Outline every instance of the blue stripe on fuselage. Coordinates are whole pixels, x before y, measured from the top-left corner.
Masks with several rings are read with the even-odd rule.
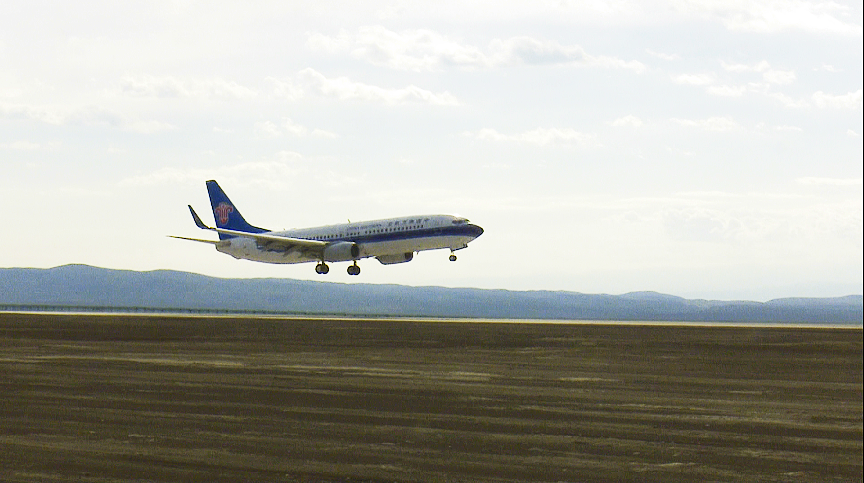
[[[360,244],[407,240],[416,238],[420,238],[446,236],[470,236],[475,238],[484,232],[479,226],[473,225],[461,225],[457,226],[451,226],[427,228],[393,232],[375,233],[345,237],[340,240],[351,241]]]
[[[364,244],[401,241],[419,238],[453,236],[466,236],[475,238],[479,236],[483,233],[483,229],[476,225],[464,224],[465,225],[437,227],[399,231],[395,231],[380,233],[373,233],[357,235],[345,236],[334,238],[325,238],[325,236],[309,237],[305,236],[299,237],[315,240],[320,240],[333,243],[345,241]]]

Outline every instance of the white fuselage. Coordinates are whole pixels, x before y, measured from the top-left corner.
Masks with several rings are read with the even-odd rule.
[[[414,252],[446,248],[455,251],[466,247],[468,243],[483,232],[482,228],[469,223],[467,219],[446,215],[423,215],[332,225],[311,228],[266,232],[273,235],[294,238],[323,241],[329,244],[350,243],[356,244],[359,253],[353,259],[376,257],[383,263],[398,263],[410,260]],[[321,254],[300,247],[286,248],[266,244],[247,237],[232,237],[216,243],[217,250],[237,258],[269,263],[281,263],[285,264],[321,261]]]

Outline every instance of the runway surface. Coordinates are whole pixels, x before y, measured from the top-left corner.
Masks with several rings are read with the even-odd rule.
[[[430,482],[766,481],[795,482],[862,481],[862,328],[802,328],[657,325],[490,323],[344,319],[260,319],[156,316],[24,314],[0,313],[0,482],[164,482],[173,481]]]

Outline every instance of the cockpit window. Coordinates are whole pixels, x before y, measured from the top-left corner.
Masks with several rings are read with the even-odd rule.
[[[456,219],[452,221],[453,224],[458,225],[468,223],[469,220],[462,218],[458,219]]]

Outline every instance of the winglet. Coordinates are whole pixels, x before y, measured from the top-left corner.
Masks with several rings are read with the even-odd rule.
[[[202,229],[203,229],[211,230],[214,229],[204,224],[203,222],[194,210],[191,205],[187,205],[190,211],[196,226]]]

